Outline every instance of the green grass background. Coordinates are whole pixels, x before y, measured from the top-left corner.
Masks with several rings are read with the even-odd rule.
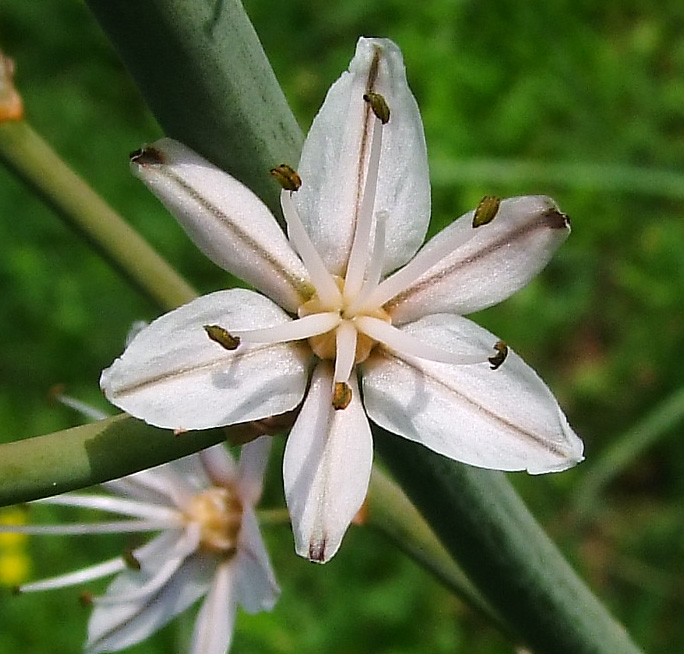
[[[657,430],[651,447],[625,457],[627,464],[579,514],[573,508],[591,466],[614,473],[601,456],[611,448],[627,447],[626,434],[643,434],[638,425],[684,385],[684,6],[677,0],[579,1],[448,0],[420,3],[397,0],[289,3],[249,0],[245,4],[302,127],[308,126],[328,87],[349,61],[358,35],[391,37],[403,48],[410,83],[424,116],[433,180],[433,230],[473,207],[484,194],[549,193],[573,219],[574,233],[542,275],[514,297],[476,317],[527,359],[553,388],[587,447],[587,462],[572,471],[549,477],[510,476],[533,510],[583,576],[648,652],[684,651],[684,440],[678,411]],[[157,312],[5,170],[0,171],[0,440],[7,441],[70,427],[81,420],[73,412],[46,400],[51,385],[65,383],[71,394],[104,408],[97,386],[99,371],[121,352],[126,332],[133,320],[153,318]],[[225,287],[227,276],[202,257],[151,195],[128,174],[127,154],[161,132],[84,4],[76,0],[7,0],[0,7],[0,45],[14,59],[28,119],[59,153],[203,292]],[[382,538],[368,529],[352,528],[339,555],[322,569],[295,557],[288,527],[268,527],[267,537],[284,595],[272,615],[239,616],[234,653],[461,652],[486,654],[514,649]],[[75,589],[18,598],[0,592],[0,652],[50,653],[78,652],[84,639],[87,610],[79,606]],[[29,541],[34,577],[52,574],[110,556],[128,543],[105,538],[44,538]],[[138,654],[180,651],[193,621],[187,617],[131,651]],[[280,503],[279,460],[273,459],[267,502]]]

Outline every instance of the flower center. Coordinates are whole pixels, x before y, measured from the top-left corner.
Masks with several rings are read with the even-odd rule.
[[[338,308],[328,306],[321,300],[317,294],[299,307],[298,314],[300,318],[317,313],[337,312],[340,321],[338,326],[324,333],[315,335],[309,338],[308,342],[313,352],[318,358],[336,361],[338,354],[338,330],[348,330],[350,326],[356,334],[352,336],[351,340],[355,340],[353,364],[357,364],[366,360],[378,341],[357,329],[356,318],[365,315],[370,316],[391,324],[391,320],[388,313],[381,307],[371,311],[360,312],[355,309],[354,302],[345,302],[343,294],[342,305]],[[335,280],[342,293],[344,286],[344,280],[336,275]]]
[[[368,106],[359,162],[364,162],[359,191],[360,202],[353,212],[354,226],[352,244],[348,255],[344,279],[331,273],[303,224],[292,196],[304,182],[293,169],[284,164],[270,171],[282,186],[281,203],[290,242],[307,269],[315,294],[298,307],[298,319],[266,328],[241,331],[229,331],[219,325],[205,325],[208,336],[227,350],[234,350],[242,343],[281,343],[306,340],[314,354],[320,359],[334,361],[333,388],[333,406],[337,409],[345,409],[351,401],[351,388],[348,383],[354,372],[355,365],[366,360],[377,344],[413,357],[459,365],[489,362],[494,367],[500,366],[506,355],[505,344],[497,344],[495,357],[489,357],[482,353],[466,354],[453,353],[417,339],[393,326],[388,312],[382,306],[438,261],[437,255],[442,256],[449,253],[435,247],[431,257],[416,259],[387,279],[382,280],[385,257],[387,210],[375,205],[382,145],[383,131],[390,118],[390,111],[384,98],[370,87],[363,97]],[[474,228],[491,222],[498,210],[498,198],[485,198],[486,202],[476,212]],[[447,242],[449,250],[455,243]]]
[[[237,547],[237,540],[241,526],[243,509],[236,493],[229,489],[222,487],[213,487],[194,496],[185,511],[188,520],[198,524],[200,528],[200,547],[206,551],[228,555],[233,554]]]

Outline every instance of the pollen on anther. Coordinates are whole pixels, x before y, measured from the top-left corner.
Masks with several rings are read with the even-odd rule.
[[[132,550],[128,549],[123,553],[122,559],[123,557],[124,562],[129,569],[136,571],[141,571],[141,566],[140,561],[137,559]]]
[[[349,385],[344,382],[336,382],[334,388],[332,403],[334,410],[343,410],[348,407],[352,399],[352,391]]]
[[[209,338],[220,345],[225,349],[231,351],[236,350],[240,343],[240,338],[232,335],[225,329],[217,325],[204,325],[204,328]]]
[[[501,200],[497,197],[493,196],[484,196],[478,205],[473,216],[472,227],[475,228],[488,224],[495,218],[498,212]]]
[[[502,341],[497,341],[493,347],[496,351],[496,354],[488,358],[492,370],[497,370],[504,362],[507,357],[508,353],[508,346]]]
[[[293,192],[298,190],[302,186],[302,181],[300,176],[293,168],[286,164],[282,164],[270,170],[270,173],[284,190]]]
[[[390,117],[390,109],[385,99],[381,94],[373,92],[368,92],[363,95],[363,99],[369,104],[373,112],[383,125],[389,121]]]

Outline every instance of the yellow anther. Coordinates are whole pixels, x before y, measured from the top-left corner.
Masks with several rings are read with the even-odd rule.
[[[488,224],[494,219],[498,212],[501,200],[497,197],[493,196],[486,196],[482,198],[475,211],[472,223],[472,227],[475,228]]]
[[[335,410],[343,410],[348,407],[352,399],[352,391],[349,385],[344,382],[335,382],[332,405]]]
[[[497,353],[494,356],[487,358],[491,365],[491,369],[494,370],[498,369],[504,362],[508,354],[508,346],[502,341],[497,341],[494,346],[493,346]]]
[[[286,164],[282,164],[270,170],[270,173],[281,186],[284,190],[293,192],[298,190],[302,186],[302,181],[300,176],[293,168]]]
[[[363,99],[369,104],[373,112],[383,125],[389,121],[390,117],[390,109],[385,99],[381,94],[373,92],[368,92],[363,95]]]
[[[240,338],[232,335],[225,329],[217,325],[204,325],[204,328],[209,338],[220,345],[225,349],[231,351],[236,350],[240,343]]]

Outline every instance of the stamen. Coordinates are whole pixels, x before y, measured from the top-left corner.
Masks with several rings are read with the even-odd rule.
[[[270,174],[272,175],[285,191],[295,192],[301,187],[302,183],[301,177],[299,175],[293,168],[286,164],[282,164],[270,170]]]
[[[19,587],[19,593],[32,592],[62,588],[77,585],[117,573],[125,569],[126,565],[121,557],[116,557],[105,562],[80,570],[62,575],[26,584]]]
[[[363,95],[363,99],[370,105],[373,112],[383,125],[389,122],[390,116],[390,109],[385,99],[381,94],[370,91]]]
[[[132,570],[137,571],[141,571],[141,564],[139,560],[135,555],[132,549],[128,548],[124,553],[122,557],[127,567]]]
[[[82,523],[63,525],[0,525],[0,534],[7,533],[18,533],[30,535],[86,535],[156,531],[181,526],[182,522],[178,519],[173,521],[165,520],[138,520],[116,521],[104,523]]]
[[[348,301],[356,297],[362,286],[366,272],[369,256],[369,246],[373,221],[373,215],[378,178],[380,158],[382,147],[382,136],[383,128],[380,120],[376,119],[373,124],[373,131],[368,164],[362,201],[357,219],[355,232],[347,266],[344,288],[344,297]]]
[[[282,190],[281,195],[281,204],[288,229],[288,236],[294,248],[301,258],[308,271],[319,298],[325,306],[339,308],[342,300],[340,291],[334,279],[327,269],[319,254],[308,235],[298,215],[296,208],[288,191]]]
[[[145,583],[138,587],[130,591],[125,591],[118,593],[108,593],[102,596],[93,598],[93,603],[100,605],[109,605],[123,603],[135,602],[148,597],[155,593],[163,587],[176,572],[184,560],[184,557],[174,557],[163,563],[155,575]]]
[[[267,328],[241,331],[237,330],[235,332],[243,342],[252,343],[265,343],[274,344],[306,339],[328,332],[336,328],[341,323],[341,318],[338,312],[322,312],[312,314]]]
[[[49,392],[50,397],[64,405],[78,412],[83,416],[93,421],[102,420],[111,416],[77,399],[64,394],[64,386],[60,384],[53,387]]]
[[[493,347],[498,352],[493,356],[488,358],[489,363],[490,362],[492,370],[497,370],[504,362],[507,357],[508,353],[508,348],[506,344],[502,341],[497,341]]]
[[[484,196],[478,205],[473,216],[472,227],[475,228],[488,224],[494,219],[498,211],[501,202],[500,198],[493,196]]]
[[[389,215],[386,210],[381,210],[376,213],[376,224],[373,247],[367,272],[365,281],[360,291],[347,310],[348,315],[355,315],[378,285],[380,281],[384,259],[386,230],[386,226]]]
[[[485,363],[490,360],[483,354],[459,354],[446,351],[420,340],[414,336],[397,328],[382,320],[368,316],[361,316],[353,320],[357,329],[368,336],[400,354],[412,356],[431,361],[456,365],[468,365]]]
[[[454,223],[447,229],[451,230],[446,237],[440,238],[439,234],[434,238],[438,241],[432,246],[432,241],[425,247],[406,265],[379,284],[360,308],[365,311],[380,307],[410,286],[419,278],[439,263],[443,259],[468,242],[479,233],[465,217]]]
[[[225,349],[229,351],[234,351],[240,345],[240,338],[233,335],[219,325],[205,325],[203,326],[209,338],[220,345]]]
[[[103,495],[70,493],[36,500],[36,503],[51,505],[80,507],[81,508],[97,509],[152,521],[177,522],[179,514],[176,510],[140,501],[107,496]]]
[[[78,600],[81,605],[85,608],[89,608],[93,606],[94,594],[86,589],[79,594]]]
[[[335,410],[343,410],[347,408],[351,402],[352,398],[352,391],[350,386],[344,382],[336,382],[334,386],[332,405]]]
[[[357,338],[357,331],[353,324],[349,321],[345,319],[338,327],[335,334],[336,340],[336,352],[334,378],[334,382],[346,382],[350,377],[355,361]]]

